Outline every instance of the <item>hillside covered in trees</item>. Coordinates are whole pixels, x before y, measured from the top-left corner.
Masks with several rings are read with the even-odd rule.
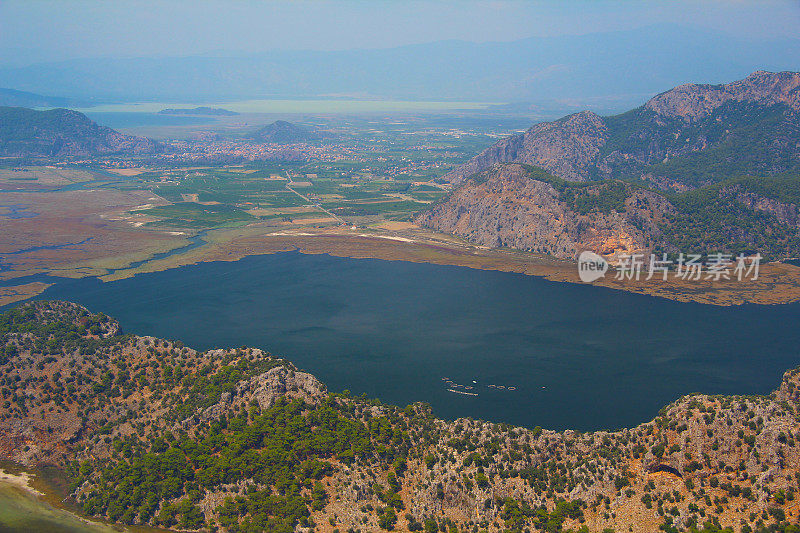
[[[571,115],[556,121],[537,124],[524,133],[501,140],[444,177],[456,185],[450,196],[416,217],[419,224],[493,247],[512,247],[574,260],[585,249],[602,255],[613,262],[621,256],[635,254],[757,254],[773,260],[800,257],[800,226],[798,222],[798,195],[800,183],[800,72],[756,72],[740,81],[718,85],[685,84],[655,96],[642,106],[617,116],[601,117],[588,111]]]
[[[346,393],[330,393],[317,379],[262,351],[246,347],[198,352],[178,342],[123,334],[113,319],[66,302],[35,302],[0,314],[0,457],[28,466],[54,464],[70,479],[68,497],[87,514],[126,524],[146,524],[188,531],[423,531],[476,532],[480,531],[797,532],[800,473],[800,371],[788,371],[775,393],[762,397],[686,396],[663,408],[656,419],[631,429],[585,433],[522,428],[469,419],[447,421],[436,418],[425,404],[396,407]]]

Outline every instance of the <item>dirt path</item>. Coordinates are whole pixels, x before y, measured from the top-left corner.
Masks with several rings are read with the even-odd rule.
[[[290,173],[286,170],[286,175],[288,179],[288,183],[286,185],[286,189],[292,192],[305,200],[310,204],[322,211],[326,213],[333,218],[342,224],[346,224],[346,221],[342,219],[342,218],[326,209],[319,204],[313,201],[306,196],[300,193],[292,187],[293,181]]]

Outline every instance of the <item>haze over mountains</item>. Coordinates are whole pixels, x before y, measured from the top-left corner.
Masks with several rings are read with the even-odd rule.
[[[81,113],[66,109],[54,109],[46,111],[38,111],[21,107],[0,107],[0,155],[14,157],[59,157],[88,156],[120,153],[139,154],[156,152],[164,147],[148,138],[126,135],[104,126],[100,126]]]
[[[17,90],[4,88],[0,88],[0,105],[5,106],[34,107],[69,107],[83,105],[75,100],[67,98],[48,96]]]
[[[800,165],[800,146],[797,141],[800,128],[800,73],[792,72],[773,73],[758,71],[743,80],[721,85],[687,84],[659,94],[642,106],[620,115],[604,118],[588,110],[553,121],[537,124],[524,133],[501,140],[449,174],[449,178],[455,182],[498,163],[524,163],[542,167],[560,178],[576,181],[616,178],[646,179],[657,185],[687,188],[743,174],[775,174],[796,170]]]
[[[742,80],[722,85],[687,84],[659,94],[643,106],[617,116],[605,117],[586,111],[531,127],[527,132],[501,140],[449,174],[450,180],[459,185],[451,195],[416,218],[420,224],[494,247],[505,246],[571,259],[587,249],[612,259],[634,253],[756,253],[780,260],[800,254],[800,180],[796,179],[800,161],[800,72],[758,72]]]
[[[336,51],[277,51],[263,54],[186,57],[96,58],[0,68],[0,87],[71,97],[128,100],[211,100],[268,97],[304,97],[325,95],[409,99],[482,100],[496,102],[521,101],[579,101],[599,111],[621,110],[635,106],[664,88],[696,80],[720,82],[743,77],[754,70],[797,70],[800,66],[800,40],[787,38],[763,40],[689,27],[666,24],[631,30],[584,35],[526,39],[510,42],[475,43],[460,41],[446,41],[384,49]]]

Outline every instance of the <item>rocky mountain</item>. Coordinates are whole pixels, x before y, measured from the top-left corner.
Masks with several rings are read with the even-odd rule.
[[[318,140],[321,137],[316,133],[305,128],[283,120],[278,120],[254,132],[250,137],[257,142],[279,144],[290,144],[301,143]]]
[[[767,73],[759,71],[740,81],[722,85],[683,85],[654,97],[643,106],[618,116],[602,117],[587,111],[533,126],[527,132],[501,140],[447,175],[456,187],[450,195],[417,217],[417,223],[489,246],[506,246],[571,259],[588,249],[614,260],[622,253],[757,253],[776,259],[795,257],[800,249],[800,234],[795,213],[800,199],[800,72]]]
[[[485,246],[515,248],[572,260],[585,250],[591,250],[614,262],[620,255],[660,253],[676,254],[680,252],[705,254],[717,251],[734,254],[759,252],[770,259],[796,257],[800,251],[800,230],[797,207],[800,203],[800,177],[735,178],[681,193],[668,193],[621,180],[580,182],[564,180],[536,167],[517,164],[500,164],[465,179],[446,197],[416,217],[416,223],[439,231],[455,234]]]
[[[66,109],[56,109],[41,111],[20,107],[0,107],[0,155],[14,157],[69,157],[124,153],[129,154],[143,154],[156,152],[162,149],[161,145],[149,139],[122,134],[110,128],[98,125],[80,112]]]
[[[662,195],[620,182],[581,188],[581,194],[603,198],[619,204],[612,208],[581,212],[580,208],[563,197],[557,180],[547,173],[519,165],[512,164],[494,167],[463,184],[448,197],[418,217],[418,223],[443,232],[456,234],[486,246],[516,248],[563,258],[575,258],[582,250],[591,250],[610,258],[619,253],[640,253],[651,250],[660,234],[659,223],[676,210]]]
[[[584,433],[516,427],[469,419],[447,421],[436,418],[424,403],[400,408],[344,394],[331,394],[312,376],[258,349],[244,348],[198,352],[175,341],[121,334],[115,320],[66,302],[34,302],[0,313],[0,458],[29,466],[56,466],[69,481],[66,498],[88,514],[123,524],[153,525],[184,531],[441,531],[654,532],[701,531],[707,533],[798,532],[797,496],[800,485],[800,369],[787,372],[777,390],[768,396],[685,396],[660,411],[655,419],[630,429]]]
[[[757,71],[743,80],[721,85],[682,85],[652,98],[644,105],[621,115],[602,117],[588,111],[570,115],[554,122],[537,124],[524,133],[500,141],[450,173],[447,178],[455,183],[494,164],[513,162],[538,166],[563,179],[578,181],[609,179],[642,179],[659,187],[680,190],[718,182],[733,176],[775,174],[800,171],[800,73]]]
[[[60,97],[46,96],[29,92],[6,88],[0,88],[0,106],[38,107],[66,107],[72,105],[76,106],[81,103],[72,99]]]

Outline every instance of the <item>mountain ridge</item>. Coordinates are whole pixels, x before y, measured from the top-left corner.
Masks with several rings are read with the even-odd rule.
[[[0,88],[0,106],[25,107],[62,107],[77,106],[81,103],[69,98],[49,96],[7,88]]]
[[[556,99],[584,101],[596,97],[612,99],[620,95],[652,95],[668,87],[703,77],[713,80],[735,79],[761,67],[773,70],[797,69],[800,55],[800,40],[787,38],[760,40],[685,26],[657,25],[632,30],[548,38],[536,37],[506,42],[479,43],[465,42],[428,43],[380,50],[312,51],[289,50],[247,55],[227,53],[215,57],[151,58],[104,58],[75,60],[0,69],[0,77],[8,87],[42,93],[55,92],[69,97],[138,100],[212,101],[276,97],[319,96],[327,94],[364,94],[380,98],[503,101],[531,101]],[[639,97],[625,98],[622,109],[639,104]]]
[[[110,128],[99,125],[81,113],[73,110],[60,108],[44,111],[39,111],[22,107],[0,107],[0,155],[12,157],[68,157],[102,155],[119,153],[140,154],[152,153],[164,149],[161,144],[146,138],[122,134]]]
[[[0,456],[27,466],[56,465],[69,480],[67,498],[88,514],[123,524],[149,525],[185,531],[276,531],[355,529],[415,531],[441,529],[464,532],[479,528],[492,533],[541,529],[552,533],[618,531],[641,533],[688,530],[709,533],[795,533],[800,457],[800,368],[785,372],[776,391],[764,396],[685,395],[661,409],[654,419],[628,429],[585,433],[516,427],[466,418],[450,421],[437,419],[422,402],[401,408],[345,393],[333,395],[314,377],[261,350],[245,347],[198,352],[178,342],[123,333],[115,319],[68,302],[38,301],[0,313],[0,395]]]
[[[621,180],[577,182],[559,178],[538,167],[513,163],[495,165],[465,179],[448,195],[415,217],[415,223],[439,231],[456,235],[485,246],[514,248],[574,261],[583,250],[594,251],[615,264],[623,256],[635,255],[692,253],[706,256],[714,252],[751,255],[758,253],[771,261],[800,256],[800,227],[796,214],[800,205],[800,179],[783,177],[737,178],[680,193],[668,192]]]
[[[292,144],[320,140],[320,135],[315,132],[287,121],[282,120],[278,120],[257,130],[248,137],[259,142],[278,144]]]
[[[525,132],[502,140],[447,174],[444,178],[456,183],[473,173],[481,171],[496,163],[521,163],[539,166],[564,179],[582,181],[611,178],[646,179],[659,186],[664,182],[674,187],[703,185],[703,180],[690,181],[672,176],[668,165],[677,165],[676,159],[732,144],[734,149],[750,142],[752,154],[739,154],[739,166],[749,171],[777,173],[800,168],[800,145],[796,144],[800,123],[800,73],[756,71],[744,79],[726,84],[685,84],[659,94],[641,106],[619,115],[602,117],[590,111],[575,113],[554,121],[536,124]],[[714,176],[704,176],[705,183],[715,180]],[[667,176],[658,176],[665,168]]]

